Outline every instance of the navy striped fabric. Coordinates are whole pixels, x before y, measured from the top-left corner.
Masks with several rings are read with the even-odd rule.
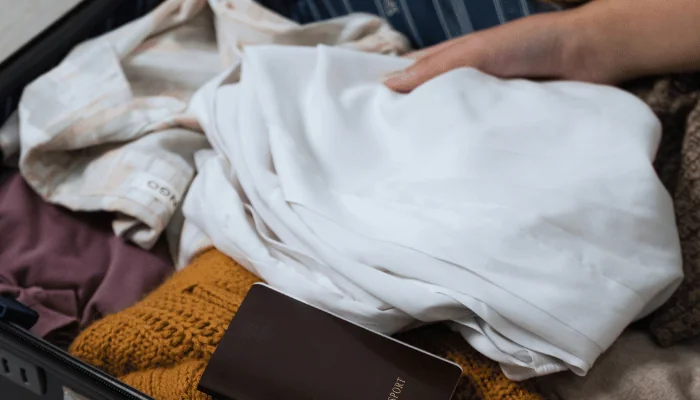
[[[553,6],[546,5],[536,0],[257,0],[263,5],[286,17],[301,23],[309,23],[347,14],[351,12],[364,12],[378,15],[388,20],[395,28],[403,33],[411,40],[414,47],[419,48],[432,45],[452,38],[507,22],[530,14],[556,10]],[[85,39],[110,31],[150,11],[164,0],[126,0],[109,18],[99,22],[93,31]],[[20,92],[7,95],[4,100],[0,98],[0,124],[15,110]],[[47,71],[53,65],[46,65]]]
[[[112,30],[134,19],[144,15],[153,9],[164,0],[127,0],[109,17],[98,26],[91,36],[95,36]]]
[[[300,23],[309,23],[347,14],[351,12],[364,12],[378,15],[386,19],[398,30],[405,34],[416,48],[430,46],[455,37],[508,22],[531,14],[555,10],[555,7],[533,0],[258,0],[261,4],[283,15]]]

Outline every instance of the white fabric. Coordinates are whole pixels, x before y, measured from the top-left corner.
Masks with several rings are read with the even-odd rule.
[[[186,113],[189,98],[202,85],[224,69],[219,56],[211,16],[200,12],[207,3],[203,0],[170,0],[148,15],[107,34],[79,45],[55,68],[26,87],[19,104],[20,148],[20,170],[26,181],[46,200],[74,210],[96,211],[101,210],[118,213],[113,225],[114,233],[147,249],[152,247],[167,226],[175,244],[180,230],[177,222],[169,225],[179,206],[194,175],[194,152],[208,147],[207,139],[198,131],[196,120]]]
[[[277,44],[284,45],[311,46],[322,44],[369,52],[387,54],[403,54],[411,48],[407,39],[395,30],[385,21],[375,15],[358,13],[319,22],[302,25],[287,19],[261,6],[253,0],[208,0],[210,7],[215,12],[220,51],[226,65],[232,65],[239,61],[240,50],[247,45]]]
[[[567,369],[583,375],[630,321],[651,311],[667,298],[681,280],[680,253],[671,202],[651,167],[661,127],[649,109],[633,96],[612,88],[567,82],[545,83],[500,80],[466,68],[435,79],[409,95],[390,93],[378,80],[385,73],[407,66],[409,61],[354,51],[396,54],[407,50],[407,41],[377,17],[359,14],[301,27],[247,0],[208,0],[212,13],[203,12],[206,0],[168,0],[151,14],[108,34],[80,45],[56,68],[27,87],[19,107],[19,117],[0,130],[2,151],[22,151],[19,165],[27,182],[47,200],[77,210],[115,211],[114,232],[148,249],[165,229],[182,240],[181,253],[173,255],[183,264],[202,247],[215,245],[275,287],[376,330],[391,333],[419,323],[448,320],[478,350],[501,363],[506,374],[515,380]],[[244,55],[240,49],[250,44],[333,45],[350,48],[250,47]],[[199,172],[183,205],[187,220],[182,232],[178,206],[193,177],[195,164]]]
[[[194,153],[209,146],[196,120],[187,110],[190,98],[196,90],[235,61],[238,49],[245,44],[273,43],[314,45],[322,43],[385,53],[400,53],[408,50],[408,41],[378,17],[359,14],[302,27],[267,10],[250,0],[210,0],[206,11],[207,0],[168,0],[151,13],[114,31],[80,45],[70,53],[60,65],[28,86],[19,104],[19,136],[15,121],[8,122],[0,131],[0,148],[8,157],[21,148],[20,169],[27,182],[46,200],[76,210],[117,212],[113,227],[115,233],[145,248],[151,248],[165,229],[174,259],[183,259],[177,253],[182,224],[179,206],[194,175]],[[199,246],[202,241],[192,240],[185,245]]]
[[[385,21],[373,15],[358,13],[317,23],[302,25],[282,17],[251,0],[208,0],[216,18],[220,54],[226,65],[239,65],[242,48],[247,45],[275,44],[304,46],[329,45],[367,52],[397,55],[410,51],[410,45],[407,39],[397,32]],[[177,268],[181,269],[188,265],[193,256],[203,249],[212,246],[211,239],[186,219],[181,233]],[[200,160],[207,159],[206,151],[199,155]],[[229,77],[230,73],[224,73],[218,80]],[[202,104],[193,106],[201,109]],[[237,79],[237,75],[233,73],[232,78]]]
[[[478,351],[500,362],[506,375],[515,380],[567,369],[583,375],[629,323],[660,305],[681,280],[681,259],[671,200],[651,166],[660,137],[660,124],[649,108],[638,99],[616,88],[572,82],[537,83],[521,80],[501,80],[470,69],[460,69],[434,79],[408,95],[393,94],[380,83],[381,75],[408,66],[408,60],[327,47],[248,46],[241,66],[209,82],[193,97],[192,108],[213,148],[197,154],[198,171],[183,208],[194,238],[198,234],[277,288],[375,330],[391,334],[419,322],[450,321]]]

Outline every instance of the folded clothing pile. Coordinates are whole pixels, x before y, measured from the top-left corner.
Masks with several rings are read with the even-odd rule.
[[[211,356],[250,287],[259,279],[221,252],[211,249],[203,252],[188,267],[177,273],[159,288],[135,306],[96,322],[80,335],[70,348],[71,353],[117,377],[126,383],[160,400],[191,399],[208,399],[209,397],[196,390],[197,384]],[[431,326],[400,335],[399,339],[456,362],[464,368],[464,375],[454,396],[454,400],[544,400],[531,383],[512,382],[501,373],[497,364],[487,359],[468,346],[460,336],[442,326]]]
[[[670,299],[648,318],[641,321],[622,335],[610,349],[605,353],[586,377],[577,377],[570,373],[541,378],[540,385],[549,397],[571,400],[611,400],[615,399],[670,400],[700,399],[700,383],[698,371],[700,367],[700,266],[700,222],[696,217],[700,204],[700,96],[700,73],[648,78],[630,83],[625,87],[646,102],[661,121],[664,134],[654,165],[662,181],[673,197],[683,256],[684,280]]]
[[[663,138],[655,162],[656,169],[663,183],[672,195],[682,250],[684,279],[676,292],[649,320],[651,333],[662,346],[669,346],[687,339],[700,337],[700,220],[695,216],[700,206],[700,116],[700,74],[691,73],[647,78],[628,84],[626,88],[646,102],[663,124]],[[575,6],[597,0],[546,0],[564,6]]]
[[[580,83],[501,80],[472,69],[455,70],[431,81],[409,95],[394,94],[381,84],[381,75],[407,66],[411,61],[357,50],[394,55],[408,50],[408,42],[379,17],[359,14],[301,26],[246,0],[168,0],[148,16],[77,47],[58,67],[28,86],[20,107],[16,136],[21,144],[19,164],[24,180],[46,200],[76,210],[113,212],[112,232],[148,250],[166,232],[172,254],[184,270],[138,305],[97,322],[73,343],[74,354],[158,398],[197,397],[196,381],[248,288],[256,279],[373,329],[391,334],[417,324],[447,321],[457,333],[435,326],[403,334],[402,339],[463,364],[467,373],[458,396],[538,398],[531,385],[509,382],[496,366],[498,362],[509,378],[522,379],[568,369],[584,375],[631,321],[646,316],[666,301],[681,281],[681,256],[671,200],[652,167],[661,136],[661,126],[647,105],[620,89]],[[681,229],[681,239],[693,240],[692,220]],[[693,193],[680,179],[673,193]],[[680,220],[692,211],[675,205]]]
[[[583,376],[631,321],[645,316],[666,301],[681,281],[680,249],[671,199],[652,167],[661,134],[659,121],[641,100],[617,88],[576,82],[537,82],[499,79],[473,69],[459,69],[437,77],[407,95],[393,93],[380,83],[381,75],[409,66],[409,60],[330,47],[259,46],[246,48],[241,65],[207,84],[193,97],[192,108],[213,148],[196,154],[197,173],[182,209],[186,219],[220,250],[235,259],[276,288],[377,331],[392,334],[419,323],[449,321],[476,350],[500,363],[509,379],[523,379],[569,369]]]

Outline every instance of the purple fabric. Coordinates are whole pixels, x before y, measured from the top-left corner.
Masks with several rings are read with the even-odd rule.
[[[132,305],[160,284],[173,270],[164,243],[160,243],[153,252],[148,252],[123,241],[112,233],[110,215],[105,213],[76,213],[44,202],[23,180],[16,170],[0,170],[0,295],[13,297],[36,310],[41,316],[31,332],[61,346],[68,345],[81,329],[105,315],[117,312]]]

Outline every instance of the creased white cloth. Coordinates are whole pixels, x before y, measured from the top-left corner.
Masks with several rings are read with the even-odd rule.
[[[232,65],[240,60],[240,51],[244,46],[270,44],[305,46],[328,45],[368,52],[386,54],[401,54],[410,50],[410,43],[403,35],[393,29],[390,24],[375,15],[360,13],[356,13],[319,22],[302,25],[287,19],[263,7],[252,0],[208,0],[211,8],[215,12],[220,51],[226,65]]]
[[[46,200],[76,210],[102,210],[118,213],[113,226],[115,233],[145,248],[150,248],[166,228],[173,255],[177,260],[182,221],[179,207],[194,175],[194,153],[209,146],[196,121],[187,109],[191,95],[206,82],[237,60],[237,52],[243,45],[271,43],[313,45],[321,43],[386,53],[402,53],[408,49],[408,41],[377,16],[357,14],[325,22],[301,26],[285,19],[250,0],[210,0],[207,8],[207,0],[168,0],[151,13],[114,31],[80,45],[70,53],[60,65],[28,86],[19,104],[19,134],[9,122],[0,131],[0,148],[9,154],[21,148],[20,169],[27,182]]]
[[[101,210],[118,213],[113,224],[115,233],[147,249],[152,247],[178,210],[194,174],[194,153],[209,146],[198,128],[197,121],[186,113],[190,97],[197,89],[224,69],[219,55],[211,13],[202,13],[206,0],[169,0],[148,15],[107,34],[79,45],[56,67],[26,87],[19,105],[20,170],[27,182],[46,200],[74,210],[94,211]],[[172,223],[173,238],[177,239],[180,228]]]
[[[458,69],[432,80],[408,95],[395,94],[380,84],[381,75],[409,66],[408,60],[329,47],[254,46],[246,48],[242,65],[208,83],[193,97],[192,108],[214,149],[196,154],[198,173],[183,206],[192,238],[199,234],[276,288],[377,331],[392,333],[423,322],[448,321],[479,351],[500,363],[507,376],[517,380],[568,369],[584,375],[629,323],[660,305],[678,285],[682,277],[680,252],[671,199],[651,167],[660,137],[660,124],[650,109],[636,97],[615,88],[584,83],[501,80],[472,69]]]
[[[253,45],[267,45],[271,44],[305,46],[328,45],[360,51],[383,54],[400,55],[410,50],[410,43],[406,38],[396,31],[384,20],[371,14],[355,13],[342,17],[320,22],[302,25],[287,19],[263,7],[251,0],[209,0],[209,4],[215,15],[221,56],[225,64],[235,69],[240,64],[242,47]],[[178,252],[177,267],[181,269],[188,265],[193,256],[203,249],[213,245],[209,237],[186,219],[180,237],[180,246]],[[236,73],[225,72],[221,77],[210,82],[209,87],[215,82],[228,78],[238,79]],[[205,159],[207,151],[203,151],[198,158]],[[201,103],[193,106],[201,109]],[[200,109],[199,117],[203,115]]]

